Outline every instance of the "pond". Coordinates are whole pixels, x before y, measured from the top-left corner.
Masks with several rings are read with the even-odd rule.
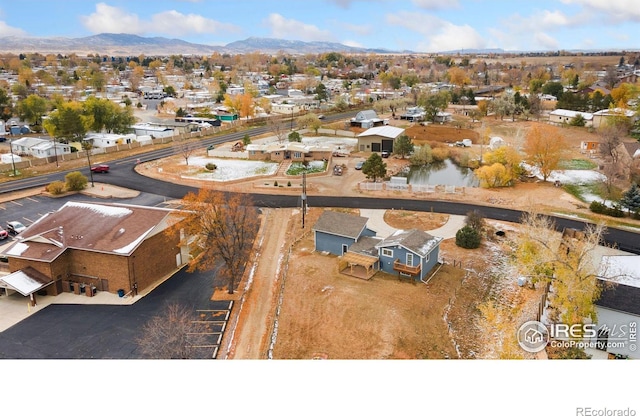
[[[479,187],[479,181],[473,170],[465,167],[456,166],[450,159],[446,159],[442,162],[432,163],[426,166],[412,166],[405,171],[396,176],[403,176],[408,178],[408,183],[414,185],[447,185],[463,187]]]

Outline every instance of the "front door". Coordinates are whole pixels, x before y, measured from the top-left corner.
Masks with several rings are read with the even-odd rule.
[[[407,253],[406,256],[406,265],[411,266],[413,266],[413,254],[411,253]]]

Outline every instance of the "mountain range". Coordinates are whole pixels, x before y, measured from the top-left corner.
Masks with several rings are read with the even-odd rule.
[[[335,52],[358,53],[400,53],[400,51],[394,51],[354,47],[338,43],[317,41],[311,42],[302,41],[252,37],[220,46],[190,43],[179,39],[170,39],[162,37],[144,37],[128,34],[103,33],[91,36],[78,38],[56,37],[47,38],[39,37],[27,37],[9,36],[0,38],[0,53],[59,53],[64,54],[75,53],[81,55],[92,54],[124,56],[129,55],[166,55],[181,54],[208,55],[216,52],[221,53],[239,54],[252,52],[298,54]],[[401,53],[409,53],[407,50]]]

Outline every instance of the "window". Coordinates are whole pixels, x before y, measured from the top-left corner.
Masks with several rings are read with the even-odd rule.
[[[413,253],[407,253],[406,256],[406,264],[409,266],[413,266]]]
[[[393,250],[385,248],[383,248],[382,251],[382,256],[389,257],[393,257]]]
[[[294,158],[301,158],[302,155],[301,152],[294,152]]]

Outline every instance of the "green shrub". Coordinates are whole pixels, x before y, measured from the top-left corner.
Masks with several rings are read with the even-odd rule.
[[[88,181],[87,177],[82,174],[82,173],[78,171],[68,173],[65,177],[65,182],[66,188],[70,191],[79,191],[85,189],[87,185]]]
[[[55,181],[53,182],[52,182],[46,186],[46,191],[51,194],[54,195],[60,195],[64,193],[65,191],[65,183],[61,181]]]
[[[291,187],[291,183],[289,180],[287,183],[288,188],[289,187]]]
[[[288,136],[288,140],[291,142],[301,142],[301,138],[300,134],[296,131],[292,131]]]
[[[276,181],[274,181],[274,186],[278,187],[276,186],[278,186],[278,182]]]
[[[481,236],[479,232],[473,228],[469,226],[463,226],[456,234],[456,238],[455,242],[457,246],[464,248],[470,249],[474,249],[479,247],[481,242]]]
[[[210,162],[206,164],[205,167],[207,170],[212,171],[217,169],[217,165],[213,163]]]
[[[609,207],[603,203],[596,201],[591,201],[589,208],[592,212],[609,216],[619,218],[623,217],[624,213],[620,207],[618,206]]]

